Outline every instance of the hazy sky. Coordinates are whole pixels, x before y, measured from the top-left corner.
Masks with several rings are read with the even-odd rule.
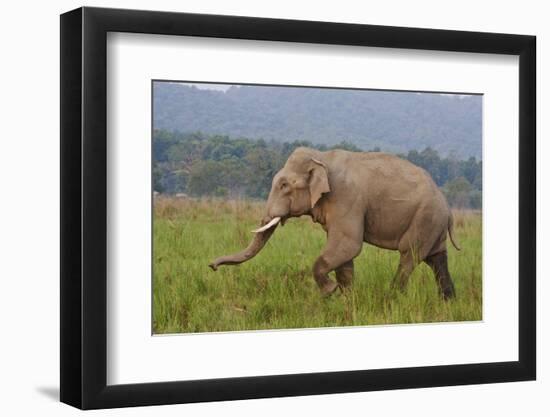
[[[192,83],[179,83],[182,84],[191,86],[195,86],[196,88],[208,90],[218,90],[225,91],[229,89],[232,85],[230,84],[222,84]]]
[[[209,90],[226,91],[232,86],[237,87],[241,86],[238,84],[225,84],[203,83],[192,83],[180,82],[179,84],[190,86],[194,86],[199,89],[205,90]],[[460,98],[467,97],[467,95],[454,94],[451,93],[447,94],[440,94],[446,96],[454,96]],[[420,91],[416,94],[422,94]]]

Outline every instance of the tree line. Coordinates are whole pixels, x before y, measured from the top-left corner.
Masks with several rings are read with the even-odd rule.
[[[153,187],[156,192],[171,194],[183,193],[192,196],[240,197],[265,199],[269,193],[273,176],[281,169],[288,157],[297,147],[306,146],[323,151],[333,149],[343,149],[351,151],[363,151],[352,143],[344,141],[334,145],[316,145],[306,141],[281,142],[272,140],[266,141],[262,139],[234,138],[224,135],[210,135],[199,132],[191,133],[163,130],[154,130],[153,135]],[[435,149],[428,147],[421,151],[412,150],[407,153],[397,155],[427,170],[446,196],[450,204],[455,207],[480,209],[482,201],[482,162],[473,157],[462,161],[452,153],[443,159]],[[367,151],[381,151],[378,147]]]

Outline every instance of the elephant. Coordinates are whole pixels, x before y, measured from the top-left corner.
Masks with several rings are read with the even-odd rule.
[[[354,259],[360,254],[364,242],[381,248],[399,251],[401,257],[390,287],[404,292],[411,273],[419,263],[424,262],[433,270],[440,294],[446,300],[455,297],[455,288],[448,268],[446,239],[448,235],[455,249],[461,250],[453,235],[453,215],[444,196],[428,173],[423,169],[408,161],[387,153],[379,152],[354,152],[342,150],[321,151],[305,147],[294,149],[283,167],[273,178],[266,206],[265,216],[247,248],[235,254],[218,258],[208,265],[215,271],[222,265],[235,265],[249,260],[260,252],[279,224],[283,225],[289,218],[307,215],[315,222],[320,224],[327,234],[326,245],[313,265],[313,276],[323,296],[329,296],[339,287],[344,293],[352,284],[354,273]],[[335,270],[336,283],[327,275]]]

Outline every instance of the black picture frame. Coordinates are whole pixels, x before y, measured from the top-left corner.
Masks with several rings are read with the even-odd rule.
[[[82,409],[105,408],[351,392],[534,380],[536,376],[536,118],[536,40],[533,36],[303,21],[83,7],[61,15],[61,306],[60,310],[61,330],[61,401]],[[518,361],[488,363],[265,376],[119,385],[106,385],[107,367],[107,284],[107,180],[106,41],[108,32],[122,32],[328,44],[517,55],[519,59],[519,354]]]

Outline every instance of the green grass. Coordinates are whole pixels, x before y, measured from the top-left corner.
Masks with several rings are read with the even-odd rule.
[[[482,320],[481,214],[473,212],[455,212],[455,234],[463,251],[449,250],[449,267],[457,292],[457,298],[447,303],[440,299],[432,272],[424,263],[417,267],[404,294],[391,292],[389,287],[399,259],[398,252],[384,250],[365,244],[361,253],[355,260],[355,277],[352,291],[344,296],[339,292],[326,299],[322,299],[311,274],[313,263],[325,244],[325,232],[308,217],[289,220],[284,227],[279,227],[265,247],[254,259],[238,266],[223,266],[216,272],[210,270],[208,263],[216,257],[236,252],[246,246],[252,237],[250,230],[256,227],[263,214],[263,203],[247,201],[161,199],[154,203],[154,236],[153,333],[203,332],[324,327]]]

